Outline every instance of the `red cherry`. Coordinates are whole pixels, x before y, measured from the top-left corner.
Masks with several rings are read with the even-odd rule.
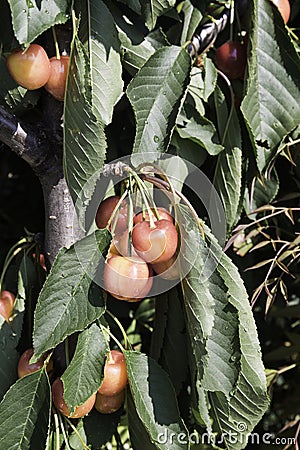
[[[137,254],[144,260],[153,264],[169,260],[174,254],[177,248],[178,240],[178,234],[175,225],[167,220],[163,219],[155,222],[155,226],[151,228],[150,222],[145,221],[141,222],[134,226],[132,233],[132,241]]]
[[[231,79],[243,78],[245,72],[247,61],[247,52],[246,45],[236,41],[229,41],[220,46],[216,51],[216,64],[219,69]]]
[[[125,358],[122,352],[115,350],[111,350],[106,360],[104,368],[104,375],[103,380],[97,392],[106,396],[113,396],[119,393],[124,390],[126,386],[128,381],[126,363]]]
[[[150,291],[152,284],[152,271],[145,261],[138,257],[113,256],[106,261],[103,275],[104,287],[112,296],[120,300],[131,301],[138,301],[145,297]]]
[[[125,388],[124,390],[117,394],[113,396],[108,396],[97,393],[96,398],[95,405],[95,409],[99,412],[103,414],[111,414],[115,412],[120,409],[123,404],[125,400]]]
[[[112,215],[115,208],[120,200],[120,196],[110,196],[101,202],[98,208],[96,215],[95,221],[98,228],[102,229],[106,227],[109,220]],[[121,234],[127,227],[127,205],[125,201],[123,201],[119,209],[112,220],[111,224],[109,228],[112,229],[115,219],[117,222],[115,229],[115,234]]]
[[[29,90],[35,90],[45,85],[49,78],[50,74],[50,62],[46,52],[39,44],[31,44],[25,51],[18,49],[14,51],[8,56],[6,61],[8,70],[15,81],[20,85]]]
[[[4,289],[1,293],[0,300],[0,314],[8,323],[13,311],[15,300],[15,295],[9,291],[5,290]]]
[[[69,63],[69,59],[70,59],[68,55],[61,55],[59,60],[55,57],[50,58],[50,75],[48,80],[44,87],[54,98],[60,101],[64,100],[67,76]]]
[[[289,0],[270,0],[272,1],[274,5],[276,5],[278,9],[281,14],[285,24],[287,23],[290,17],[291,10]]]
[[[138,256],[131,242],[129,242],[129,231],[127,228],[121,235],[119,234],[114,237],[113,242],[114,245],[118,253],[119,254],[123,256]]]
[[[29,362],[34,353],[34,349],[33,348],[29,348],[22,354],[19,360],[18,365],[18,377],[21,378],[27,375],[37,371],[41,369],[43,367],[46,356],[40,359],[36,362],[35,363],[31,363]],[[47,365],[47,371],[49,374],[52,370],[53,368],[53,363],[51,359]]]
[[[164,219],[169,221],[173,223],[173,218],[172,216],[165,208],[161,207],[157,207],[158,215],[159,213],[160,220]],[[134,216],[133,220],[135,225],[136,224],[142,222],[143,220],[148,221],[149,221],[149,215],[147,211],[145,211],[144,215],[143,212],[140,212]],[[152,214],[151,213],[153,221],[157,221],[157,219],[154,212],[153,213],[154,210],[155,209],[151,208]]]
[[[81,405],[76,407],[74,413],[70,416],[70,411],[63,397],[64,391],[62,380],[58,378],[52,383],[52,394],[53,402],[56,408],[64,415],[72,419],[84,417],[86,415],[91,411],[95,403],[96,398],[96,394],[93,394],[86,402]]]
[[[176,255],[175,255],[167,261],[154,264],[151,265],[155,273],[161,277],[162,278],[168,280],[174,280],[179,278],[180,276],[179,264],[178,259]]]
[[[39,256],[39,260],[40,266],[41,266],[43,270],[47,271],[45,260],[45,258],[44,254],[40,254]],[[32,255],[35,260],[36,260],[37,256],[36,253],[32,253],[34,254]]]

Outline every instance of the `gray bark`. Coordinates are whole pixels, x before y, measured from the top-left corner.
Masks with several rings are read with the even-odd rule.
[[[61,247],[68,247],[82,236],[83,232],[79,228],[74,206],[63,174],[62,159],[62,143],[58,138],[55,143],[48,138],[42,124],[35,123],[33,128],[33,126],[18,118],[0,106],[0,140],[4,143],[13,151],[28,163],[39,179],[43,190],[45,209],[45,220],[44,251],[48,264],[52,264],[56,255]]]

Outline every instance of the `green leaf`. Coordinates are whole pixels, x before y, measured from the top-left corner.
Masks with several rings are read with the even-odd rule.
[[[73,200],[76,205],[80,221],[91,198],[105,161],[107,144],[104,127],[111,122],[114,106],[121,95],[123,90],[122,69],[120,55],[120,45],[113,17],[103,1],[87,0],[77,0],[78,17],[81,17],[78,33],[73,40],[70,59],[70,67],[67,85],[67,92],[65,102],[64,121],[64,171]]]
[[[108,343],[100,329],[96,324],[92,324],[89,328],[80,333],[75,353],[69,365],[63,375],[62,379],[64,386],[64,398],[72,414],[76,407],[84,403],[100,386],[102,378],[103,366],[105,362],[105,357],[109,351]]]
[[[238,148],[228,148],[219,154],[214,177],[214,185],[216,188],[223,204],[225,210],[227,226],[227,232],[229,232],[239,219],[239,210],[242,182],[242,151]]]
[[[184,139],[188,139],[193,141],[205,148],[207,152],[211,155],[216,155],[223,150],[223,146],[218,143],[218,138],[216,130],[214,124],[210,120],[203,116],[200,116],[198,112],[195,107],[186,102],[180,112],[180,116],[178,117],[177,122],[176,130],[180,137]]]
[[[103,314],[105,309],[102,289],[92,281],[97,271],[101,269],[99,252],[104,252],[110,241],[110,233],[106,230],[99,230],[94,235],[90,235],[77,242],[68,249],[62,249],[55,260],[49,275],[40,294],[35,313],[33,339],[36,359],[48,350],[53,348],[74,332],[83,330]]]
[[[205,241],[201,236],[197,224],[186,215],[185,207],[177,211],[181,214],[180,222],[184,231],[182,238],[185,246],[185,256],[188,260],[193,254],[193,265],[183,284],[183,292],[185,300],[186,320],[190,344],[190,368],[195,384],[193,388],[193,409],[196,420],[210,432],[222,433],[225,438],[227,449],[242,449],[246,444],[246,435],[253,430],[268,407],[266,380],[256,328],[246,291],[237,269],[227,256],[207,228],[205,227]],[[233,442],[225,437],[234,432],[237,439]],[[194,256],[196,245],[199,249],[196,256]]]
[[[214,97],[217,119],[217,123],[219,135],[223,145],[227,148],[232,148],[236,147],[241,148],[242,144],[241,135],[241,129],[239,123],[239,121],[235,107],[233,103],[230,104],[230,110],[228,110],[227,103],[225,96],[221,89],[217,86],[214,92]]]
[[[0,448],[7,450],[39,450],[45,447],[50,423],[51,392],[49,381],[44,367],[42,370],[35,372],[20,379],[12,386],[5,396],[0,405]]]
[[[122,408],[112,414],[101,414],[94,409],[79,422],[76,428],[84,443],[89,446],[92,450],[98,450],[101,446],[105,444],[110,440],[117,429],[122,412]],[[82,450],[83,448],[82,443],[79,438],[77,433],[73,432],[70,436],[69,443],[72,449],[77,450]]]
[[[241,131],[238,117],[233,102],[230,106],[230,110],[228,111],[226,100],[224,95],[218,87],[215,91],[215,98],[218,128],[225,150],[219,154],[214,176],[214,184],[222,201],[226,216],[227,230],[228,234],[237,222],[241,213],[242,173],[242,153],[241,149],[242,145],[241,135]]]
[[[122,70],[120,55],[120,44],[113,16],[103,1],[99,0],[77,0],[80,6],[78,14],[80,18],[82,14],[78,35],[85,48],[89,63],[87,68],[91,87],[90,98],[88,98],[93,111],[99,121],[107,125],[111,123],[114,105],[120,97],[123,91]]]
[[[188,169],[185,161],[181,158],[177,156],[172,156],[168,158],[160,161],[160,166],[161,168],[171,181],[173,187],[179,191],[181,191],[183,186],[184,182],[188,175]]]
[[[45,0],[41,0],[38,2],[29,0],[7,0],[10,6],[14,31],[16,37],[20,44],[28,44],[35,40],[39,35],[52,26],[59,24],[65,23],[69,17],[68,14],[68,0],[53,0],[49,1]]]
[[[193,4],[190,0],[185,0],[182,7],[182,11],[184,15],[183,27],[180,40],[181,45],[184,45],[187,41],[191,40],[191,39],[197,28],[203,16],[202,12],[196,7]]]
[[[177,393],[179,393],[183,385],[187,378],[188,371],[187,348],[187,340],[185,330],[186,326],[185,322],[182,302],[176,287],[159,296],[156,302],[156,310],[154,330],[151,337],[151,349],[150,356],[156,360],[168,374]]]
[[[168,45],[168,42],[164,33],[160,28],[149,33],[146,29],[141,31],[139,27],[133,26],[132,21],[129,16],[119,9],[116,6],[112,1],[108,1],[107,4],[114,18],[121,46],[122,59],[128,71],[134,75],[138,69],[140,69],[152,54],[158,49]]]
[[[99,121],[94,113],[87,97],[90,96],[90,86],[86,84],[89,74],[89,65],[87,61],[87,56],[83,44],[75,37],[70,58],[70,64],[65,101],[64,116],[64,154],[63,158],[65,175],[71,195],[77,209],[79,219],[82,221],[84,211],[91,198],[94,191],[96,182],[99,177],[99,172],[104,165],[106,150],[106,137],[104,131],[104,124]]]
[[[300,63],[299,58],[278,10],[272,3],[266,0],[258,1],[254,1],[253,21],[251,26],[250,45],[249,74],[247,84],[246,95],[242,103],[241,108],[247,124],[256,152],[258,168],[262,170],[272,159],[276,151],[276,147],[286,135],[290,133],[300,122],[300,83],[299,79]]]
[[[127,400],[128,422],[128,426],[130,435],[130,439],[132,446],[134,450],[140,450],[141,448],[144,450],[155,450],[158,448],[153,444],[151,443],[149,435],[146,430],[143,424],[136,411],[136,409],[130,390],[127,395]]]
[[[183,95],[189,81],[190,62],[190,58],[185,50],[175,46],[171,46],[157,50],[147,61],[130,83],[127,89],[127,94],[134,110],[136,121],[136,134],[133,151],[133,156],[134,164],[137,165],[145,161],[149,161],[149,153],[151,159],[155,160],[159,154],[166,151],[169,143]]]
[[[135,74],[137,70],[141,68],[155,51],[167,45],[168,45],[167,39],[160,29],[152,32],[145,36],[142,35],[137,28],[131,29],[126,21],[122,26],[117,26],[123,52],[123,60],[126,66],[131,73]]]
[[[178,436],[183,432],[187,437],[187,431],[180,417],[175,392],[171,382],[165,371],[160,367],[156,361],[144,354],[134,351],[124,351],[125,356],[130,387],[137,413],[148,433],[151,441],[158,449],[165,450],[167,442],[172,444],[172,450],[188,449],[188,443],[182,443]],[[165,438],[166,442],[162,443]]]
[[[1,400],[5,393],[12,384],[16,381],[17,377],[17,366],[19,358],[19,354],[16,349],[19,340],[15,338],[14,332],[12,326],[11,326],[5,322],[4,318],[0,315],[0,343],[1,341],[0,350],[0,398]]]
[[[147,26],[150,31],[155,27],[157,19],[163,14],[169,10],[169,9],[175,5],[176,1],[174,0],[141,0],[142,14],[145,20]]]
[[[202,146],[190,139],[185,139],[180,137],[176,129],[173,134],[171,141],[171,145],[175,147],[175,151],[178,156],[194,164],[195,166],[200,167],[205,161],[208,155],[206,151]]]
[[[215,66],[211,59],[205,56],[203,63],[203,68],[196,67],[192,67],[191,74],[191,78],[190,83],[188,87],[188,93],[191,98],[187,98],[186,102],[192,104],[202,117],[205,115],[205,110],[203,102],[207,102],[210,96],[216,88],[217,78],[218,74]]]
[[[207,102],[210,96],[214,91],[216,87],[217,83],[218,74],[215,65],[210,58],[206,57],[204,60],[203,71],[202,75],[203,77],[203,82],[202,95],[205,102]]]

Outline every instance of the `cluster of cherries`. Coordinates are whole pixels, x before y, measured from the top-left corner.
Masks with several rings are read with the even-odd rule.
[[[247,36],[243,43],[235,40],[231,40],[226,42],[222,45],[216,49],[215,59],[216,65],[220,70],[232,80],[244,78],[245,71],[247,63],[247,43],[248,39]],[[290,17],[291,10],[289,0],[271,0],[277,7],[286,25]]]
[[[64,415],[71,418],[79,418],[84,416],[90,412],[94,406],[101,414],[110,414],[118,410],[124,404],[126,386],[128,382],[126,364],[123,353],[117,350],[111,350],[107,356],[106,362],[104,368],[104,373],[102,382],[98,390],[85,402],[76,408],[72,415],[64,399],[64,391],[62,381],[60,377],[56,378],[52,385],[52,394],[53,402],[57,409]],[[21,356],[18,363],[18,377],[21,378],[42,368],[47,357],[46,355],[34,363],[29,363],[34,353],[33,348],[28,348]],[[0,315],[9,323],[12,315],[15,301],[15,296],[11,291],[3,290],[0,297]],[[53,370],[53,362],[51,358],[47,364],[47,371],[50,376]]]
[[[103,275],[104,288],[115,298],[131,302],[139,301],[147,296],[151,289],[153,282],[153,271],[162,278],[175,279],[179,277],[176,253],[178,245],[178,233],[172,215],[164,208],[160,207],[136,213],[133,217],[132,230],[128,229],[128,206],[125,200],[121,201],[119,196],[111,196],[100,203],[95,219],[97,227],[102,229],[108,226],[115,233],[111,244],[105,265]]]
[[[26,50],[18,49],[14,50],[7,58],[6,61],[8,70],[13,79],[21,86],[29,90],[35,90],[43,87],[56,99],[62,101],[64,100],[65,91],[69,60],[69,55],[62,54],[59,58],[55,56],[49,59],[47,54],[43,47],[35,43],[30,45]]]
[[[63,383],[60,377],[56,378],[52,384],[52,396],[53,402],[58,411],[62,414],[70,418],[75,419],[83,417],[89,413],[94,408],[102,414],[110,414],[120,409],[124,402],[126,388],[128,381],[126,363],[123,353],[117,350],[111,350],[107,356],[104,369],[103,379],[97,391],[81,405],[77,406],[72,414],[64,399],[64,390]],[[20,378],[39,370],[43,367],[46,357],[40,359],[34,363],[29,362],[34,353],[33,348],[28,348],[22,355],[18,364],[18,376]],[[51,358],[45,367],[50,375],[54,367]]]

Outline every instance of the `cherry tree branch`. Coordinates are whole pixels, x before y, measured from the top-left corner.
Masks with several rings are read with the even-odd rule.
[[[0,106],[0,140],[4,143],[14,152],[29,164],[39,179],[43,190],[45,210],[45,222],[44,251],[48,260],[49,265],[51,265],[60,248],[69,246],[81,237],[82,232],[79,228],[74,206],[63,174],[62,155],[62,142],[54,138],[55,142],[51,141],[47,136],[45,126],[35,122],[34,126],[26,123],[25,121],[20,119]]]
[[[9,112],[0,105],[0,140],[19,156],[27,162],[34,171],[38,174],[47,168],[44,167],[48,159],[49,151],[49,146],[47,142],[46,136],[43,131],[25,123]]]

